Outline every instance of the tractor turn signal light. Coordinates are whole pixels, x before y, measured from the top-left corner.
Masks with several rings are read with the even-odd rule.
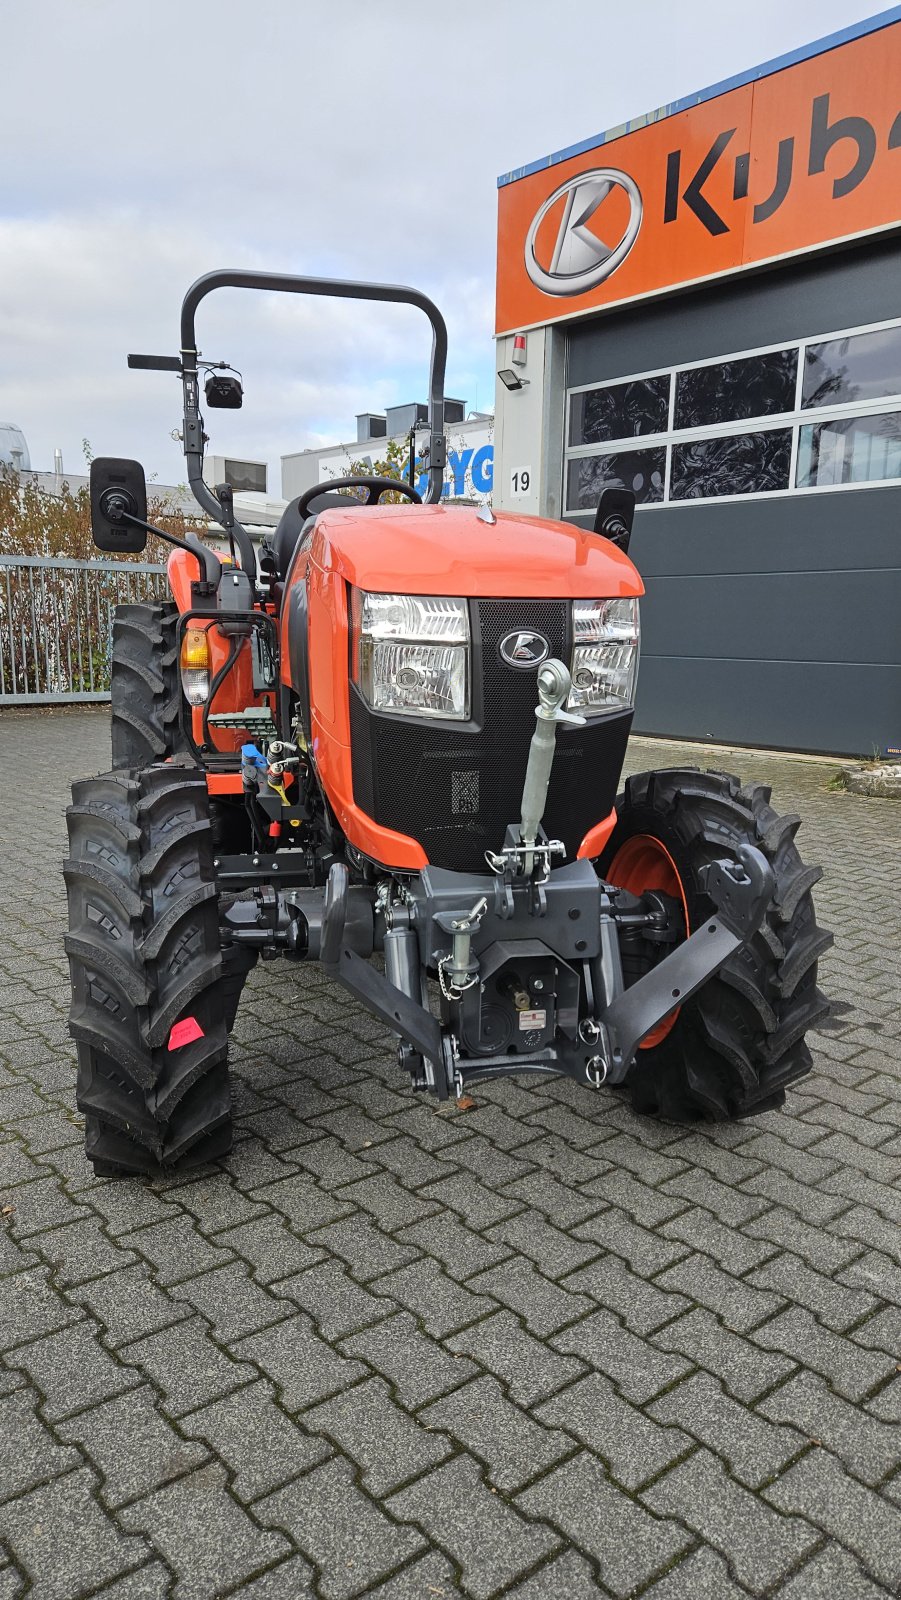
[[[180,653],[180,664],[182,687],[187,702],[192,706],[202,706],[208,698],[210,685],[210,650],[206,629],[189,627],[185,632]]]

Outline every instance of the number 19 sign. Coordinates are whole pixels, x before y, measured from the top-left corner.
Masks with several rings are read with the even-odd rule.
[[[511,472],[510,483],[510,498],[515,499],[527,498],[530,494],[532,479],[532,471],[529,466],[516,468]]]

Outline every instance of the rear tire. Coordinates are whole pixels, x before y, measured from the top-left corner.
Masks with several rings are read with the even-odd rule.
[[[99,1176],[113,1172],[150,1173],[205,1164],[227,1153],[231,1145],[231,1109],[227,1065],[227,995],[220,944],[217,894],[206,783],[201,772],[162,764],[139,771],[118,771],[76,783],[67,816],[70,856],[64,867],[69,905],[69,932],[65,941],[73,984],[70,1029],[78,1054],[77,1102],[86,1119],[86,1150]]]
[[[181,693],[177,655],[176,633],[179,611],[174,601],[126,604],[115,607],[111,680],[112,744],[112,764],[114,769],[140,768],[188,750],[180,722]]]
[[[793,841],[801,819],[777,814],[770,805],[770,789],[718,772],[676,768],[632,776],[617,803],[618,822],[598,866],[601,876],[616,884],[616,858],[630,838],[649,835],[663,846],[677,869],[692,931],[716,910],[700,883],[700,868],[718,858],[736,859],[739,845],[749,842],[763,852],[773,869],[776,885],[760,930],[679,1012],[665,1039],[649,1048],[640,1049],[623,1086],[637,1112],[675,1122],[720,1121],[751,1116],[782,1105],[787,1085],[807,1074],[813,1065],[804,1034],[829,1011],[829,1003],[817,987],[817,959],[833,943],[831,934],[817,927],[810,889],[822,875],[821,869],[804,866]]]

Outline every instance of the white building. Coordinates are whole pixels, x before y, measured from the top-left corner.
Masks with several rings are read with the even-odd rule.
[[[415,485],[423,496],[427,487],[428,411],[426,404],[414,403],[390,408],[384,413],[367,412],[357,415],[357,438],[352,441],[288,454],[281,457],[282,495],[289,501],[319,483],[366,469],[387,457],[390,443],[399,446],[403,464],[398,474],[408,478],[411,429],[415,428]],[[481,503],[490,500],[493,489],[494,455],[494,418],[492,413],[466,413],[463,401],[446,400],[447,467],[445,471],[444,498]]]

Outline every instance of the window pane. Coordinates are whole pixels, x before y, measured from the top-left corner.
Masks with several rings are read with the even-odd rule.
[[[715,496],[770,492],[788,487],[792,431],[786,428],[767,431],[677,443],[672,448],[670,499],[675,500],[697,499]]]
[[[802,397],[803,407],[827,406],[881,398],[901,393],[901,328],[894,328],[810,345],[806,350]]]
[[[751,356],[714,365],[695,368],[677,374],[674,425],[678,429],[710,426],[718,423],[771,415],[794,409],[798,350],[790,349],[767,354]]]
[[[802,427],[800,431],[796,481],[798,488],[901,478],[901,413],[893,412],[861,417],[838,419]]]
[[[567,508],[571,511],[595,511],[602,492],[607,487],[625,488],[635,492],[637,503],[648,504],[662,501],[665,472],[665,447],[592,456],[569,461],[567,471]]]
[[[569,444],[574,445],[600,443],[609,440],[667,431],[670,377],[666,374],[650,378],[596,389],[571,395]]]

